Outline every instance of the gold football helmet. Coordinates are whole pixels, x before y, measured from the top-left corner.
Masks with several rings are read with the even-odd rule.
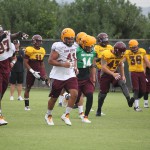
[[[136,53],[138,50],[138,46],[139,44],[137,40],[133,39],[129,41],[129,47],[133,53]]]
[[[80,44],[81,38],[86,35],[88,35],[84,32],[79,32],[76,36],[76,41],[79,45]]]
[[[137,40],[132,39],[132,40],[129,41],[129,48],[131,48],[137,46],[139,45],[137,44],[139,44]]]
[[[64,43],[65,42],[65,38],[75,38],[75,33],[73,29],[69,28],[67,28],[63,29],[63,31],[61,33],[61,39]]]

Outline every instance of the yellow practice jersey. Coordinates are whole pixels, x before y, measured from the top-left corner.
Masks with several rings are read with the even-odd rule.
[[[120,63],[123,57],[119,58],[117,58],[110,50],[106,50],[102,53],[102,57],[107,63],[107,65],[108,69],[114,72],[117,70],[118,66]]]
[[[94,48],[95,51],[97,55],[98,56],[96,57],[101,59],[103,51],[107,50],[111,50],[114,48],[110,45],[105,46],[107,47],[103,47],[99,45],[95,45]],[[98,69],[101,69],[101,63],[100,65],[101,61],[98,62],[96,62],[96,65]]]
[[[142,48],[139,48],[137,52],[135,53],[134,53],[130,50],[126,50],[124,57],[126,58],[128,63],[130,73],[131,72],[144,72],[144,59],[143,59],[146,54],[146,50]]]
[[[44,57],[46,53],[45,49],[42,47],[41,46],[39,50],[38,50],[31,46],[27,47],[26,47],[25,51],[25,55],[29,57],[29,59],[34,60],[43,60]]]

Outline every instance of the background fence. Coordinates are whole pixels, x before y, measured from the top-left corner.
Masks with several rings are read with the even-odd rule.
[[[60,41],[58,40],[48,39],[44,39],[43,41],[43,45],[41,45],[45,48],[46,52],[46,56],[44,57],[44,61],[46,68],[46,69],[48,76],[50,72],[52,68],[53,67],[48,64],[48,59],[51,49],[52,44],[57,41]],[[139,44],[140,45],[138,46],[144,48],[149,54],[150,48],[149,48],[150,46],[150,39],[138,39]],[[127,63],[125,63],[125,68],[126,82],[129,89],[131,89],[131,85],[130,78],[129,74],[128,67]],[[112,39],[114,40],[110,39],[110,44],[113,45],[118,41],[122,41],[126,44],[128,45],[129,39],[118,39],[120,40]],[[25,41],[21,41],[21,47],[24,48],[30,45],[32,45],[32,44],[31,40],[23,40]],[[39,87],[44,86],[41,83],[41,81],[36,80],[34,86],[35,87]],[[24,75],[25,76],[26,76],[26,70]],[[25,83],[25,78],[24,79],[24,85]]]

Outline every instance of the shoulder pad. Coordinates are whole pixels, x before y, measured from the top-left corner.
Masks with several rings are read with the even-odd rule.
[[[33,47],[29,46],[27,47],[26,47],[25,51],[25,55],[29,56],[33,53],[34,49]]]

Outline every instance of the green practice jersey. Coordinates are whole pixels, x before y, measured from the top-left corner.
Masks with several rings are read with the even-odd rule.
[[[79,72],[78,76],[77,74],[78,79],[82,80],[85,79],[90,78],[90,71],[89,69],[92,64],[93,60],[96,56],[96,54],[94,50],[93,49],[90,53],[86,53],[81,47],[78,47],[76,53],[77,61],[77,65]]]
[[[94,50],[93,49],[90,53],[86,53],[81,47],[78,47],[76,52],[77,62],[77,67],[80,68],[86,68],[91,66],[93,61],[94,57],[96,57],[96,54]]]

